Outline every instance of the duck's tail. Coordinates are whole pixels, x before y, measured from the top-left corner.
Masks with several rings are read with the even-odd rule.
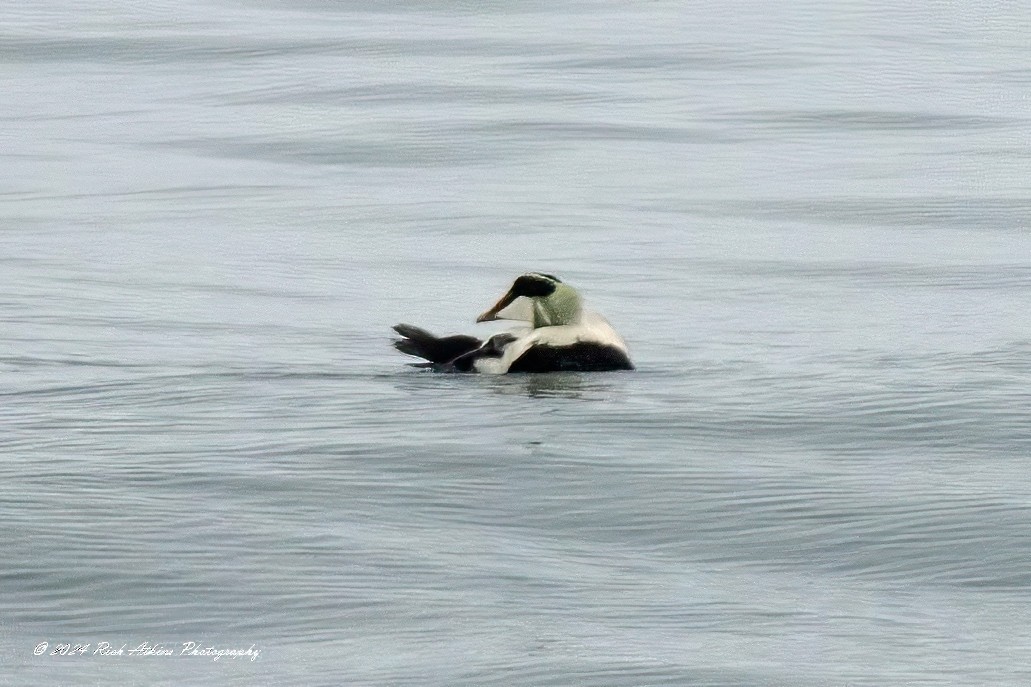
[[[400,352],[422,358],[432,363],[445,364],[463,355],[479,348],[483,343],[475,337],[464,335],[455,335],[443,337],[438,337],[423,329],[407,324],[397,324],[392,329],[403,337],[394,341],[393,345]]]

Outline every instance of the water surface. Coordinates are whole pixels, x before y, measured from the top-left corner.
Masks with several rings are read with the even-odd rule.
[[[276,685],[1024,685],[1031,681],[1031,483],[1027,479],[1031,366],[1031,215],[1027,46],[1031,17],[1018,8],[870,4],[704,7],[667,3],[512,2],[499,9],[458,2],[51,2],[8,9],[0,35],[0,157],[0,427],[0,656],[3,684]],[[637,372],[491,378],[417,372],[389,346],[389,325],[404,320],[442,332],[490,332],[472,320],[525,270],[558,273],[626,335]],[[184,642],[261,652],[257,660],[177,656]],[[173,647],[175,657],[93,655],[99,643]],[[85,656],[49,656],[60,643],[90,644]]]

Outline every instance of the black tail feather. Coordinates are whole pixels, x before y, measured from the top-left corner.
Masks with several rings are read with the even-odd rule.
[[[443,337],[437,337],[425,330],[408,324],[398,324],[392,328],[404,338],[395,341],[394,346],[401,352],[428,360],[432,363],[442,364],[447,363],[462,355],[480,347],[482,342],[475,337],[464,335],[455,335]]]

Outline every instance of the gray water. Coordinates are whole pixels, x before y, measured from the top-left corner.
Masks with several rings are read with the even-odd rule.
[[[1031,315],[1031,11],[1009,3],[743,3],[425,2],[44,0],[6,6],[0,28],[0,685],[1026,685],[1031,683]],[[443,332],[493,332],[472,320],[524,270],[552,271],[576,286],[628,339],[637,372],[486,377],[421,373],[389,346],[389,326],[402,320]],[[181,655],[185,641],[220,650],[257,650],[258,659]],[[173,657],[130,652],[144,644],[174,651]],[[101,641],[125,654],[100,655]]]

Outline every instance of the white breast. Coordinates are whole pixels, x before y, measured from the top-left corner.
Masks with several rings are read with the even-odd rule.
[[[534,329],[518,328],[511,331],[520,337],[506,347],[502,356],[498,358],[483,358],[476,360],[474,364],[478,372],[489,374],[505,374],[514,361],[533,346],[540,345],[558,348],[570,346],[578,342],[591,342],[619,349],[629,356],[625,342],[600,313],[584,312],[577,324],[542,327]]]

